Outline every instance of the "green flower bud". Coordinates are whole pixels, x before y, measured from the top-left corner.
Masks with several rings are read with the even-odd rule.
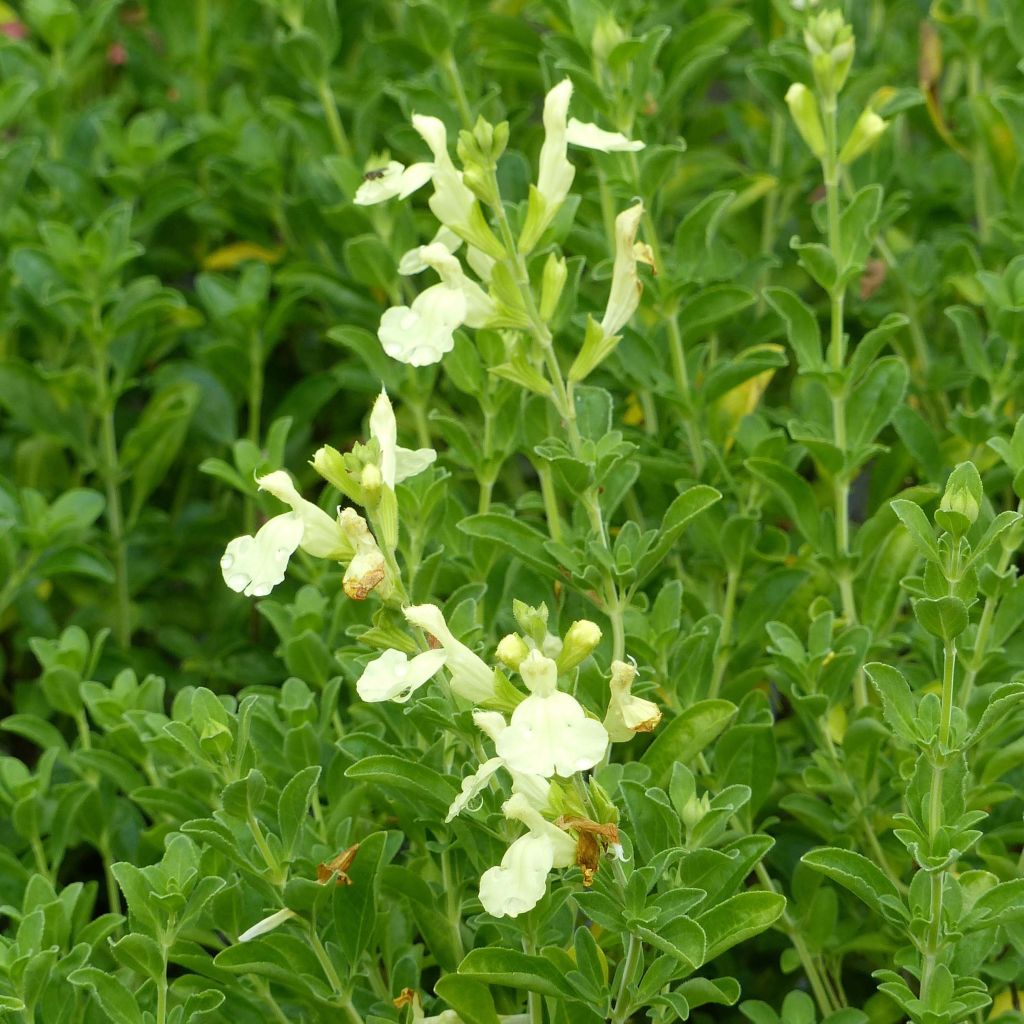
[[[567,279],[567,265],[565,260],[551,253],[546,261],[543,273],[539,313],[544,322],[549,322],[553,317]]]
[[[843,88],[851,66],[855,49],[855,42],[852,29],[845,21],[841,12],[837,10],[822,11],[811,18],[804,33],[805,42],[811,58],[812,68],[821,93],[828,96],[835,96]]]
[[[546,604],[542,604],[534,608],[518,600],[513,600],[513,614],[521,630],[538,645],[543,644],[547,635],[548,610]]]
[[[981,479],[977,469],[972,462],[965,462],[958,465],[949,476],[940,504],[940,511],[957,513],[965,518],[972,524],[977,520],[983,496],[983,489]]]
[[[606,64],[611,51],[627,38],[626,33],[611,14],[606,14],[598,19],[591,38],[591,46],[595,59],[602,64]]]
[[[512,633],[505,636],[498,644],[496,650],[496,657],[507,667],[513,670],[518,670],[520,664],[527,655],[530,649],[522,638],[517,633]]]
[[[785,98],[795,124],[801,136],[815,157],[821,159],[825,156],[826,146],[817,100],[813,93],[803,83],[794,83],[789,87]]]
[[[864,111],[858,119],[840,151],[839,158],[840,164],[849,165],[872,148],[887,129],[889,123],[869,108]]]
[[[226,725],[210,717],[204,723],[201,730],[199,740],[202,749],[212,756],[225,756],[231,748],[233,740],[230,728]]]
[[[380,468],[371,462],[363,467],[360,478],[360,482],[364,495],[363,505],[367,508],[374,508],[379,503],[383,484],[383,478]]]
[[[316,451],[311,462],[315,470],[329,483],[357,504],[364,504],[364,496],[361,486],[346,464],[345,456],[332,447],[325,444]]]
[[[571,625],[563,640],[561,652],[557,659],[558,668],[560,673],[568,672],[582,662],[596,649],[602,637],[601,629],[593,622],[588,620],[578,620]]]
[[[681,815],[684,826],[689,834],[701,822],[710,809],[710,803],[707,792],[698,798],[694,792],[689,798],[683,808]]]

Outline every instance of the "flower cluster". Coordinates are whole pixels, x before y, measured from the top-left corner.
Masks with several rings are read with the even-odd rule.
[[[342,585],[347,596],[362,601],[374,590],[381,598],[390,597],[397,582],[389,569],[387,553],[396,543],[395,511],[394,485],[430,467],[437,455],[432,449],[408,450],[397,445],[397,426],[393,408],[385,390],[376,400],[370,416],[370,443],[356,445],[347,457],[326,445],[317,451],[311,463],[326,480],[363,507],[372,518],[379,518],[383,548],[364,517],[352,507],[339,508],[334,517],[299,493],[289,473],[281,469],[257,478],[257,486],[292,508],[268,520],[255,534],[238,537],[229,542],[219,564],[228,588],[247,596],[264,597],[283,581],[290,558],[298,548],[317,558],[347,563]]]
[[[511,793],[501,806],[506,819],[524,824],[526,832],[511,843],[500,863],[486,870],[480,879],[479,896],[484,909],[494,917],[515,917],[531,909],[545,894],[548,874],[555,868],[580,867],[587,885],[598,867],[598,835],[613,853],[620,851],[613,805],[605,802],[603,821],[593,821],[574,788],[563,784],[605,761],[611,743],[629,740],[638,732],[651,731],[661,718],[656,704],[630,694],[636,667],[616,660],[612,665],[607,710],[603,721],[587,710],[569,690],[579,666],[596,650],[602,631],[588,619],[574,622],[562,639],[547,632],[547,607],[531,608],[516,601],[515,613],[526,635],[510,634],[499,643],[496,658],[519,676],[523,689],[514,685],[500,668],[492,668],[452,633],[440,609],[433,604],[404,608],[407,622],[425,632],[428,649],[412,656],[395,649],[385,650],[366,665],[357,683],[357,692],[364,701],[403,703],[444,669],[451,695],[474,706],[473,722],[492,744],[495,753],[462,781],[460,792],[449,808],[446,823],[470,808],[501,773],[509,778]]]
[[[568,116],[573,84],[567,77],[546,94],[543,116],[545,134],[536,183],[531,185],[526,217],[517,239],[509,238],[501,199],[487,174],[507,142],[507,125],[491,126],[479,121],[473,132],[460,133],[459,152],[463,165],[460,171],[451,160],[445,123],[434,117],[414,115],[411,124],[430,149],[434,160],[405,166],[394,160],[370,171],[353,198],[358,206],[405,198],[430,182],[434,188],[428,205],[441,225],[431,242],[408,251],[399,262],[399,273],[409,276],[431,269],[440,281],[419,293],[410,304],[393,306],[383,313],[378,329],[379,340],[388,357],[415,366],[434,364],[453,349],[455,332],[461,327],[517,327],[523,324],[494,279],[495,262],[508,259],[511,249],[523,256],[535,249],[567,198],[576,172],[567,155],[569,145],[604,152],[636,152],[645,144]],[[636,309],[640,287],[636,272],[636,261],[653,262],[647,247],[633,247],[643,206],[638,202],[617,221],[618,245],[608,309],[601,323],[605,337],[614,337]],[[495,211],[503,237],[500,241],[480,211],[481,200]],[[465,261],[476,280],[467,273],[456,254],[466,244]]]

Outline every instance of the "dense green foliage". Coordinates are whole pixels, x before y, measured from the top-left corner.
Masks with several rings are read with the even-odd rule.
[[[746,1019],[761,1024],[1017,1021],[1024,973],[1024,584],[1018,578],[1024,486],[1024,7],[1016,0],[625,0],[428,0],[355,4],[326,0],[30,0],[0,5],[0,410],[0,1020],[26,1024],[248,1024],[295,1021],[580,1024]]]

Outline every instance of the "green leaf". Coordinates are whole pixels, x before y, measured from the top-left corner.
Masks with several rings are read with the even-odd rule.
[[[802,862],[812,869],[820,872],[850,891],[887,920],[892,920],[907,916],[898,888],[879,867],[865,857],[858,853],[833,847],[825,847],[810,851],[801,858]]]
[[[967,627],[969,621],[967,607],[961,599],[956,597],[943,597],[938,599],[922,598],[913,601],[914,611],[918,621],[926,631],[948,643],[956,639]]]
[[[684,341],[694,341],[704,336],[721,323],[736,315],[753,304],[755,297],[748,289],[732,285],[718,285],[702,289],[698,294],[683,305],[678,314]]]
[[[465,1024],[499,1024],[500,1019],[495,1008],[493,999],[487,986],[473,978],[464,974],[449,973],[440,978],[434,986],[434,992],[450,1006]]]
[[[636,567],[639,583],[644,580],[660,566],[689,522],[695,517],[721,499],[721,493],[714,488],[704,485],[696,485],[690,487],[675,498],[664,514],[656,543],[652,547],[639,561]]]
[[[435,807],[447,810],[456,795],[456,790],[452,783],[433,769],[404,757],[393,755],[380,754],[366,757],[352,765],[344,772],[347,778],[371,782],[387,790],[395,790],[406,793]]]
[[[824,367],[821,348],[821,332],[816,318],[812,310],[790,289],[774,287],[765,289],[764,297],[774,310],[786,323],[788,341],[796,356],[800,371],[805,373],[822,371]]]
[[[471,950],[459,965],[459,974],[468,976],[489,985],[497,985],[530,991],[557,998],[572,999],[575,993],[560,971],[546,958],[528,954],[512,949],[492,947]]]
[[[934,530],[921,508],[916,503],[906,499],[897,499],[890,502],[892,508],[923,555],[931,561],[938,563],[941,558],[937,542],[934,535]]]
[[[886,357],[874,363],[854,388],[849,398],[846,410],[846,420],[848,427],[849,450],[853,450],[872,443],[883,427],[889,422],[895,410],[900,404],[906,391],[908,380],[908,370],[902,360],[897,357]]]
[[[879,662],[865,664],[864,669],[881,697],[885,719],[899,736],[912,743],[918,742],[919,738],[916,726],[917,705],[909,685],[903,675],[896,669]]]
[[[965,921],[961,922],[965,931],[1024,921],[1024,879],[1019,878],[997,884],[983,893],[975,902]]]
[[[483,513],[464,518],[458,524],[458,529],[469,536],[496,544],[529,566],[545,575],[553,577],[559,576],[558,565],[546,549],[547,538],[540,531],[520,520],[498,513]]]
[[[736,944],[767,929],[783,914],[787,902],[782,895],[763,891],[748,891],[739,893],[721,903],[697,919],[706,933],[708,940],[705,962],[709,962]]]
[[[751,473],[767,485],[776,496],[812,548],[817,549],[820,544],[820,530],[817,500],[809,483],[801,476],[783,464],[769,459],[757,457],[745,460],[744,464]]]
[[[143,1017],[134,997],[116,977],[109,973],[96,967],[89,966],[80,968],[69,975],[68,980],[74,985],[90,990],[111,1024],[143,1024]]]
[[[719,736],[736,714],[736,706],[729,701],[718,699],[700,701],[688,707],[658,731],[654,740],[642,756],[641,763],[651,768],[651,784],[664,787],[668,782],[676,763],[686,764]]]
[[[161,390],[150,400],[138,422],[126,435],[121,450],[122,469],[130,476],[132,495],[129,514],[130,522],[137,518],[145,502],[168,474],[185,439],[189,424],[200,399],[199,388],[190,382],[184,381]]]
[[[310,804],[316,793],[321,771],[320,765],[311,765],[299,771],[282,789],[278,803],[278,813],[279,831],[282,842],[284,859],[290,859],[307,817]]]
[[[159,945],[149,936],[134,932],[126,935],[111,945],[111,950],[120,963],[145,976],[155,980],[163,977],[166,969],[164,959]]]
[[[396,846],[388,843],[388,835],[384,832],[376,832],[361,841],[358,852],[347,872],[351,885],[334,885],[332,897],[336,939],[347,959],[350,976],[358,970],[360,959],[371,943],[377,924],[377,897],[379,872],[396,851]]]

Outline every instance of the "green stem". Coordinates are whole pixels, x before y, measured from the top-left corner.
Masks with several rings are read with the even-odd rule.
[[[642,952],[642,944],[635,934],[630,933],[628,938],[622,972],[611,1018],[612,1024],[625,1024],[628,1018],[630,1008],[628,1004],[628,987],[636,970],[637,965]]]
[[[104,484],[106,496],[106,515],[113,553],[115,574],[115,637],[122,650],[127,650],[131,640],[131,621],[125,526],[120,490],[120,470],[114,416],[115,401],[110,384],[110,373],[105,339],[98,336],[99,312],[94,310],[94,322],[98,334],[91,339],[94,355],[94,367],[97,390],[97,405],[100,410],[99,471]]]
[[[947,640],[944,645],[943,672],[939,737],[939,750],[933,761],[933,769],[929,793],[928,822],[929,838],[933,844],[943,824],[942,797],[946,752],[950,742],[952,714],[954,703],[954,680],[956,656],[956,640]],[[922,965],[920,997],[925,1003],[929,1002],[935,971],[943,945],[942,910],[945,869],[932,873],[930,881],[931,898],[930,903],[930,918]]]
[[[473,124],[472,113],[458,65],[451,50],[447,50],[442,59],[442,65],[450,84],[459,112],[463,127],[468,130],[472,129]]]
[[[840,168],[838,156],[837,96],[826,95],[823,104],[823,124],[826,144],[822,165],[826,196],[827,240],[837,271],[842,274],[844,265],[840,202]],[[835,543],[839,565],[837,574],[843,614],[849,626],[857,623],[857,614],[849,564],[850,538],[849,507],[850,477],[844,466],[834,477]],[[845,368],[846,344],[844,329],[845,284],[836,284],[830,291],[830,339],[827,356],[833,373],[842,374]],[[846,400],[845,384],[831,396],[834,445],[845,457],[847,445]],[[864,708],[868,703],[867,685],[862,669],[858,668],[854,678],[854,700],[856,708]]]
[[[353,151],[342,123],[333,91],[326,76],[317,83],[317,92],[327,121],[328,129],[337,153],[347,160],[353,160]]]
[[[815,999],[823,1016],[827,1016],[841,1008],[831,995],[815,960],[804,940],[799,927],[787,908],[780,917],[780,922],[800,960]],[[779,890],[763,865],[760,861],[756,866],[755,871],[760,882],[769,891],[778,894]]]
[[[708,694],[710,698],[716,698],[729,660],[732,635],[732,631],[740,572],[740,566],[728,570],[722,617],[722,623],[717,644],[713,672]]]

